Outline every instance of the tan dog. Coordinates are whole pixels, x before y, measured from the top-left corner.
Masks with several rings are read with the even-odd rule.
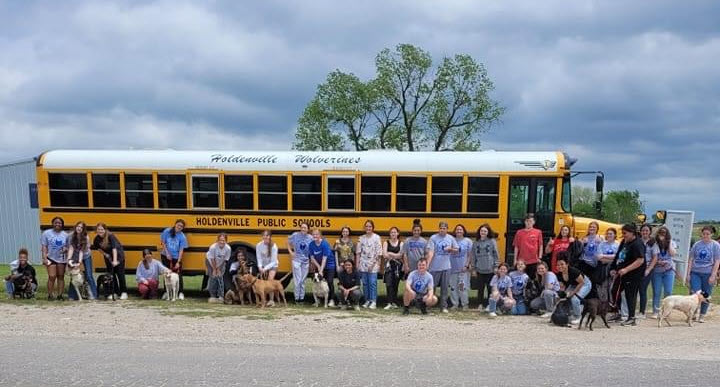
[[[279,302],[281,297],[286,307],[287,303],[284,294],[284,289],[281,282],[291,273],[289,273],[279,280],[266,280],[260,279],[250,274],[246,274],[242,275],[243,280],[249,282],[255,295],[257,306],[261,308],[265,308],[268,297],[271,301],[276,294]]]
[[[81,263],[76,264],[68,263],[68,265],[70,268],[69,272],[71,279],[71,283],[74,288],[78,298],[78,302],[83,300],[82,292],[81,291],[83,287],[84,283],[84,278]]]
[[[674,295],[666,297],[662,301],[660,313],[658,317],[658,327],[661,327],[661,323],[664,319],[668,326],[671,326],[668,320],[669,315],[671,314],[672,310],[678,310],[683,312],[687,317],[686,323],[692,328],[692,318],[700,308],[701,304],[708,301],[708,294],[699,290],[691,295],[686,296]]]
[[[243,274],[238,274],[233,277],[233,289],[228,290],[225,294],[224,303],[227,304],[240,303],[238,304],[243,305],[246,298],[249,304],[253,304],[252,289],[252,285],[243,278]]]
[[[179,293],[179,276],[177,273],[170,271],[166,271],[164,275],[164,284],[169,301],[176,301]]]

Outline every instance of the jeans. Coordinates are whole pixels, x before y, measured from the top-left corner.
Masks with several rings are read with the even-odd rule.
[[[88,286],[88,295],[89,299],[97,299],[97,287],[96,282],[93,276],[92,256],[89,254],[85,254],[83,260],[82,260],[85,271],[84,272],[84,277],[86,282]],[[78,296],[73,285],[71,283],[68,290],[68,298],[75,300],[77,300]]]
[[[582,305],[581,301],[588,295],[592,287],[592,284],[590,280],[587,276],[584,276],[584,282],[582,286],[575,294],[570,301],[572,306],[572,313],[574,318],[580,318],[582,311]],[[567,290],[573,291],[575,287],[571,287]]]
[[[221,276],[209,276],[208,290],[210,294],[210,297],[218,298],[222,298],[224,295],[224,282],[222,274]]]
[[[469,273],[465,272],[459,272],[455,273],[451,273],[449,281],[450,283],[450,296],[453,307],[459,307],[461,302],[463,308],[467,308],[469,305],[469,300],[468,291],[470,286],[469,277]]]
[[[514,296],[516,301],[515,305],[512,307],[511,311],[511,315],[526,315],[527,313],[527,308],[525,304],[525,301],[521,294],[517,296]]]
[[[648,288],[650,284],[652,277],[652,273],[647,276],[643,277],[642,281],[640,284],[639,292],[640,304],[639,310],[640,314],[645,314],[647,303],[647,298]]]
[[[115,290],[121,293],[126,293],[127,291],[125,273],[125,260],[118,261],[118,265],[113,267],[111,261],[112,260],[105,259],[106,271],[109,274],[113,276],[115,284]]]
[[[530,308],[534,310],[544,310],[551,313],[553,312],[555,307],[555,303],[557,299],[557,292],[550,290],[546,289],[542,291],[540,296],[532,300],[530,304]]]
[[[664,298],[672,294],[674,279],[675,272],[672,270],[666,270],[668,271],[662,272],[655,271],[651,274],[652,278],[653,294],[653,313],[658,313],[660,309],[661,290]]]
[[[435,287],[439,286],[441,287],[440,296],[440,308],[446,309],[448,305],[449,282],[450,270],[443,270],[441,271],[434,271],[430,272],[432,276]]]
[[[5,284],[5,290],[9,298],[10,298],[13,296],[14,290],[14,283],[11,281],[7,281],[6,279]]]
[[[363,292],[366,302],[376,302],[377,296],[377,273],[365,272],[360,272]]]
[[[492,273],[483,273],[477,272],[478,283],[478,301],[480,306],[487,306],[487,300],[490,296],[492,292],[492,289],[490,285],[491,280],[494,274]],[[486,299],[485,292],[487,292],[487,297]]]
[[[297,301],[303,301],[305,297],[305,288],[304,283],[308,273],[309,267],[309,261],[301,262],[293,260],[292,263],[292,267],[294,286],[294,299]]]
[[[498,306],[499,306],[501,310],[507,311],[507,310],[504,305],[505,303],[505,298],[501,296],[496,300],[494,300],[491,296],[488,300],[488,309],[490,313],[495,313],[497,310]]]
[[[710,273],[699,273],[692,271],[690,275],[690,287],[692,293],[696,292],[700,290],[707,292],[711,297],[713,289],[713,285],[709,284]],[[701,304],[700,311],[701,316],[707,313],[709,307],[709,303],[707,302]]]

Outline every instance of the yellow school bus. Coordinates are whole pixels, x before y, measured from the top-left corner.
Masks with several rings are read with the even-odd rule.
[[[523,217],[528,211],[535,214],[537,228],[541,229],[546,240],[565,224],[584,233],[590,219],[575,220],[572,215],[570,194],[573,159],[561,152],[409,152],[387,151],[342,152],[122,150],[54,150],[41,154],[37,160],[38,203],[41,229],[51,228],[52,217],[62,216],[68,229],[80,219],[87,223],[91,232],[99,221],[106,223],[124,245],[129,272],[138,265],[144,247],[159,252],[161,232],[180,218],[186,222],[185,232],[189,245],[183,260],[185,274],[204,274],[204,254],[220,232],[226,232],[232,247],[244,246],[252,255],[264,229],[270,229],[279,248],[280,271],[285,272],[291,269],[286,242],[289,235],[303,223],[321,230],[332,245],[344,226],[350,226],[354,238],[361,234],[365,220],[373,219],[378,234],[385,237],[392,226],[398,227],[404,236],[409,236],[413,219],[420,219],[426,236],[436,232],[439,220],[446,220],[451,228],[462,223],[472,238],[480,225],[487,222],[497,234],[501,257],[509,258],[513,254],[512,239],[516,231],[523,227]],[[101,257],[95,254],[94,267],[104,267]]]

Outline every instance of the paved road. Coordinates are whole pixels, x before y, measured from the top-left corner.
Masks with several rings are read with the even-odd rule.
[[[233,385],[286,386],[391,386],[414,385],[418,386],[541,385],[614,385],[685,386],[718,384],[705,378],[720,373],[720,361],[677,361],[589,356],[580,357],[524,355],[519,359],[506,355],[484,356],[468,351],[439,350],[433,353],[424,352],[404,354],[410,358],[403,361],[403,354],[396,351],[346,347],[325,348],[320,346],[264,346],[240,344],[156,343],[147,344],[116,340],[84,339],[80,342],[69,339],[52,339],[30,336],[0,338],[2,353],[0,357],[0,385],[126,386]],[[52,348],[40,351],[36,348]]]

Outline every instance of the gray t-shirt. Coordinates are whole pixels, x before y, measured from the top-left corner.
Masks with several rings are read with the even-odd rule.
[[[66,263],[66,246],[68,242],[68,234],[63,231],[57,232],[53,229],[48,229],[43,232],[41,236],[41,245],[47,248],[48,254],[48,259],[57,263]]]
[[[450,270],[451,268],[450,260],[451,252],[445,250],[448,246],[458,250],[458,244],[455,238],[448,234],[441,236],[438,234],[434,234],[428,243],[427,249],[435,251],[428,271],[439,271]]]
[[[408,274],[407,282],[411,285],[410,286],[417,295],[423,295],[427,293],[429,289],[434,289],[434,284],[432,275],[428,271],[421,275],[419,271],[415,270]]]
[[[405,240],[403,246],[403,252],[407,257],[409,266],[409,270],[412,271],[417,269],[417,263],[421,258],[425,257],[427,245],[427,240],[421,237],[415,238],[412,237]]]

